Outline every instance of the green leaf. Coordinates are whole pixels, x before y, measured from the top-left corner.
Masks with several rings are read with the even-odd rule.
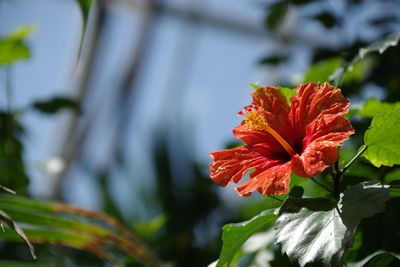
[[[364,138],[364,142],[368,148],[363,155],[366,158],[374,165],[379,168],[381,165],[388,166],[392,166],[395,164],[400,164],[400,106],[392,111],[378,114],[373,118],[371,125],[366,132]]]
[[[364,48],[359,49],[358,54],[348,63],[342,66],[337,68],[329,77],[330,81],[336,84],[340,82],[343,78],[343,77],[347,72],[352,70],[358,64],[360,60],[365,58],[365,56],[369,54],[374,52],[378,52],[381,54],[387,50],[391,46],[397,46],[400,39],[400,33],[395,33],[390,35],[382,40],[374,43]]]
[[[167,217],[163,214],[161,214],[157,216],[148,221],[144,222],[138,222],[134,223],[133,227],[136,232],[142,237],[144,238],[148,238],[152,236],[158,232],[164,227],[167,221]]]
[[[294,89],[283,87],[278,86],[278,89],[281,93],[286,99],[288,104],[290,104],[290,101],[289,101],[291,97],[296,96],[296,90]]]
[[[235,255],[240,249],[243,244],[249,237],[258,232],[266,230],[272,226],[275,222],[277,218],[277,215],[273,214],[273,210],[266,210],[261,213],[255,217],[250,220],[240,223],[232,224],[228,224],[223,227],[223,234],[222,236],[223,244],[219,259],[216,267],[228,266],[230,262]]]
[[[398,266],[400,266],[400,258],[390,253],[382,253],[373,257],[367,262],[362,266],[365,267],[380,267],[384,266],[388,267],[393,266],[393,267]]]
[[[311,66],[305,75],[303,82],[323,82],[327,81],[329,76],[339,67],[341,63],[341,59],[337,57],[327,59],[319,62]]]
[[[372,57],[368,57],[364,59],[356,62],[348,66],[345,73],[344,72],[343,80],[343,84],[347,84],[353,82],[359,82],[363,81],[374,65],[374,61]]]
[[[263,87],[253,83],[250,83],[250,86],[256,91],[262,89]]]
[[[89,14],[90,8],[93,2],[93,0],[76,0],[79,5],[79,6],[81,10],[82,15],[84,22],[85,25]]]
[[[11,33],[8,37],[8,39],[17,41],[21,41],[28,37],[29,35],[33,34],[36,30],[36,26],[32,25],[31,26],[27,26],[18,28]]]
[[[281,244],[283,253],[284,251],[292,261],[296,261],[302,266],[312,262],[321,261],[328,266],[334,266],[339,265],[342,256],[345,249],[351,245],[354,235],[359,224],[362,219],[384,211],[385,207],[385,202],[389,200],[389,191],[387,187],[377,183],[369,182],[364,182],[351,187],[346,190],[340,195],[340,199],[337,204],[332,203],[330,199],[296,199],[290,198],[285,202],[280,211],[281,215],[276,224],[276,231],[277,243]]]
[[[38,263],[37,262],[33,263],[29,263],[20,261],[16,261],[0,260],[0,266],[3,267],[56,267],[56,265],[43,263],[42,262]]]
[[[395,33],[388,36],[382,40],[376,42],[364,48],[360,49],[358,54],[360,58],[362,58],[366,55],[373,52],[378,52],[381,54],[385,52],[389,47],[393,46],[397,46],[400,39],[400,33]]]
[[[369,118],[373,118],[376,114],[388,112],[392,111],[397,108],[400,107],[400,102],[393,103],[381,102],[374,98],[370,99],[366,102],[361,110],[359,110],[358,114],[364,117]]]
[[[22,127],[12,114],[0,111],[0,144],[2,144],[0,147],[0,184],[20,194],[24,194],[29,182],[29,179],[26,172],[26,168],[23,157],[23,147],[22,138],[24,131]],[[14,127],[10,127],[11,124]]]
[[[153,253],[141,239],[123,226],[114,218],[101,213],[80,209],[72,206],[60,203],[45,202],[32,200],[22,197],[0,194],[0,208],[6,212],[17,222],[21,225],[28,239],[33,243],[58,244],[90,252],[102,259],[106,260],[115,265],[119,263],[117,259],[113,254],[113,250],[117,250],[136,259],[146,265],[154,265],[158,262]],[[12,231],[0,232],[0,237],[12,241],[19,241],[19,237]]]
[[[7,215],[3,210],[0,210],[0,221],[6,223],[10,228],[14,230],[17,235],[27,244],[30,250],[30,252],[33,258],[36,259],[35,251],[29,240],[19,225],[15,223],[16,222]]]
[[[388,184],[395,181],[399,181],[400,179],[400,169],[395,169],[397,170],[394,170],[386,174],[386,176],[384,178],[384,182]]]
[[[25,27],[19,28],[12,33],[8,36],[4,38],[0,38],[0,64],[9,64],[13,63],[18,60],[27,59],[30,57],[30,51],[28,47],[25,43],[25,38],[29,35],[34,31],[34,27],[30,26],[31,27]]]
[[[54,98],[47,101],[38,101],[33,103],[32,106],[33,108],[46,114],[53,114],[61,110],[62,109],[71,109],[77,112],[78,114],[80,111],[80,105],[74,100],[69,98],[63,97],[54,97]]]

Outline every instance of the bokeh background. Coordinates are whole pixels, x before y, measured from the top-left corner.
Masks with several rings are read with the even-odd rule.
[[[248,84],[294,86],[303,81],[311,65],[325,60],[319,72],[328,72],[335,66],[341,66],[338,57],[351,59],[359,48],[400,29],[400,2],[395,0],[326,0],[322,1],[304,0],[281,1],[255,0],[210,0],[206,1],[184,0],[113,0],[85,1],[63,0],[0,0],[0,36],[5,36],[20,26],[35,26],[35,31],[27,39],[31,57],[8,68],[0,68],[0,105],[22,110],[36,101],[43,101],[57,96],[70,97],[80,103],[80,111],[65,109],[51,115],[28,109],[21,117],[24,173],[29,179],[26,194],[38,199],[59,200],[90,210],[104,211],[116,217],[146,240],[164,261],[176,266],[206,266],[217,259],[221,245],[221,226],[226,223],[248,219],[270,203],[258,195],[248,198],[237,197],[232,186],[221,188],[212,183],[208,175],[209,152],[235,145],[231,130],[241,122],[236,113],[249,103],[252,89]],[[353,108],[372,97],[388,101],[399,101],[396,86],[400,83],[398,62],[399,50],[393,48],[379,61],[364,67],[359,77],[342,86],[344,94],[352,100]],[[69,250],[66,262],[80,266],[75,253]],[[6,85],[12,88],[12,95],[7,95]],[[61,255],[60,251],[52,250],[53,255]],[[359,120],[361,129],[367,127]]]

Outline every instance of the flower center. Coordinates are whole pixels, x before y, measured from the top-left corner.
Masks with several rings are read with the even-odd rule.
[[[296,154],[295,150],[292,148],[290,144],[273,129],[270,127],[266,121],[257,111],[253,110],[253,105],[245,106],[244,110],[239,112],[238,115],[242,115],[245,117],[244,122],[245,126],[251,129],[266,132],[273,136],[282,146],[287,152],[290,156],[292,156]]]

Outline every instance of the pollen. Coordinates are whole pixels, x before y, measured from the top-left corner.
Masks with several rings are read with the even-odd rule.
[[[257,111],[253,110],[244,115],[245,117],[244,122],[246,126],[248,128],[260,131],[268,132],[269,127],[270,128],[268,124],[265,120]]]
[[[297,153],[295,151],[288,142],[272,128],[271,128],[267,122],[257,111],[252,108],[255,108],[251,105],[252,106],[247,106],[237,114],[242,115],[245,117],[244,122],[244,124],[247,128],[255,130],[262,131],[268,133],[274,137],[282,146],[287,152],[291,157]]]

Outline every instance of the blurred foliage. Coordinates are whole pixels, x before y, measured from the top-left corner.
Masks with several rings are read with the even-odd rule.
[[[83,19],[84,25],[85,23],[86,25],[90,10],[90,9],[94,1],[95,0],[76,0],[80,8]]]
[[[46,114],[51,114],[56,113],[61,110],[64,109],[70,109],[78,113],[81,113],[80,106],[77,102],[72,99],[64,97],[55,97],[47,101],[37,101],[33,103],[32,102],[32,107],[37,110]]]
[[[29,180],[25,168],[25,164],[23,158],[23,145],[21,140],[24,130],[14,115],[6,112],[0,112],[0,159],[1,165],[0,172],[0,184],[5,186],[21,194],[25,193]]]
[[[61,245],[83,251],[88,251],[104,261],[108,261],[115,266],[122,266],[122,260],[128,260],[133,264],[151,266],[159,265],[159,261],[150,248],[136,235],[112,217],[101,213],[81,209],[61,203],[42,202],[14,195],[0,195],[0,220],[2,229],[4,223],[11,229],[3,229],[0,235],[4,240],[17,242],[22,240],[29,246],[32,257],[36,259],[35,251],[31,243],[54,244]],[[7,96],[6,103],[7,109],[0,112],[0,189],[12,193],[27,194],[27,187],[29,179],[25,169],[26,164],[23,153],[24,143],[23,136],[26,132],[21,125],[20,120],[27,110],[20,109],[11,105],[11,95],[10,72],[6,72],[6,81],[5,85]],[[6,64],[5,68],[11,68],[12,64],[21,59],[28,59],[30,55],[29,49],[25,42],[25,38],[33,31],[34,27],[25,27],[17,30],[5,38],[0,39],[0,64]],[[65,108],[72,109],[79,113],[80,109],[79,104],[71,99],[63,97],[56,97],[48,101],[39,101],[32,103],[31,107],[43,113],[54,114]],[[44,260],[40,259],[37,264],[13,261],[0,261],[1,266],[46,266],[55,264],[59,266],[64,264],[61,260],[48,262],[45,255]],[[10,242],[0,244],[4,249],[0,254],[2,258],[30,260],[18,253],[17,247]],[[76,257],[76,262],[84,262],[88,255],[81,257]],[[92,263],[102,261],[90,259]],[[43,256],[42,250],[38,253]]]
[[[290,209],[309,208],[318,207],[320,199],[326,199],[332,195],[328,189],[333,187],[331,176],[323,173],[313,180],[292,176],[292,194],[273,198],[244,199],[241,206],[234,210],[226,207],[203,165],[193,160],[190,147],[172,147],[169,140],[183,138],[177,134],[167,137],[167,129],[159,129],[152,154],[156,176],[157,215],[146,221],[126,221],[150,246],[165,262],[175,266],[206,266],[218,258],[222,246],[220,266],[232,260],[232,266],[254,266],[260,257],[266,254],[271,257],[263,260],[272,266],[299,266],[282,253],[279,245],[270,243],[252,252],[245,252],[241,246],[251,234],[269,228],[276,215],[266,214],[250,219],[265,210],[279,207],[285,200],[284,211],[288,217]],[[259,63],[277,67],[288,65],[297,49],[290,49],[308,38],[287,30],[287,24],[293,14],[300,20],[296,23],[309,22],[321,25],[327,36],[335,31],[343,40],[335,47],[311,41],[308,45],[311,53],[310,68],[304,72],[303,81],[323,82],[329,79],[341,87],[345,96],[361,101],[360,107],[352,107],[352,122],[357,134],[341,149],[340,168],[350,161],[364,140],[364,133],[376,114],[394,110],[400,100],[399,34],[394,34],[383,40],[374,43],[359,36],[347,39],[346,18],[354,15],[354,10],[366,9],[367,0],[344,1],[346,13],[342,14],[329,7],[328,1],[305,0],[278,0],[266,2],[264,24],[271,38],[278,41],[277,51],[270,51]],[[33,242],[59,244],[91,252],[103,259],[128,266],[148,265],[153,254],[143,242],[124,227],[110,223],[109,218],[99,213],[92,213],[60,204],[36,201],[11,195],[0,197],[0,207],[22,225],[27,235]],[[400,236],[399,195],[392,192],[385,211],[361,221],[351,248],[346,251],[345,262],[357,262],[382,250],[386,250],[370,258],[366,266],[398,265],[399,242]],[[18,194],[26,194],[28,182],[24,159],[24,136],[29,129],[24,130],[18,113],[12,110],[1,110],[0,115],[0,184],[16,190]],[[378,169],[364,159],[358,159],[346,173],[342,181],[340,190],[368,181],[378,180],[385,184],[396,184],[400,179],[400,169],[395,165]],[[79,250],[56,246],[37,245],[40,266],[74,266],[78,264],[101,266],[103,261]],[[8,65],[30,57],[30,51],[25,39],[34,28],[26,27],[0,39],[0,65]],[[98,179],[104,211],[123,221],[126,211],[119,208],[110,191],[110,169],[102,168],[93,172]],[[399,22],[398,16],[378,12],[373,16],[368,16],[358,28],[366,27],[376,33],[375,39],[379,40],[393,31],[392,25]],[[80,112],[79,104],[69,98],[59,97],[44,101],[37,101],[30,105],[33,109],[50,115],[67,108]],[[0,262],[0,266],[30,266],[34,264],[12,262],[16,259],[30,261],[26,247],[21,248],[17,243],[4,242],[0,256],[6,260]],[[244,223],[230,224],[224,227],[223,246],[218,232],[208,235],[206,229],[232,221],[250,220]],[[85,27],[94,0],[76,0],[82,12]],[[293,93],[293,84],[287,79],[279,77],[282,92],[289,98]],[[374,87],[380,94],[379,101],[366,96],[368,86]],[[0,234],[3,238],[16,241],[20,240],[13,232],[8,230]],[[311,204],[300,201],[304,189],[304,197],[314,197]],[[365,203],[358,203],[358,212],[365,212]],[[230,236],[237,234],[240,242],[236,243]],[[318,216],[316,225],[321,226],[324,221]],[[384,4],[396,4],[396,0],[386,0]],[[232,142],[227,148],[238,146],[238,142]],[[302,12],[308,8],[319,12]],[[322,210],[320,215],[335,211]],[[247,227],[252,228],[247,232],[240,232]],[[380,209],[373,206],[372,213]],[[318,262],[307,266],[320,266]],[[392,127],[387,132],[397,130]],[[325,38],[323,33],[318,38]]]
[[[27,236],[31,242],[38,243],[59,244],[77,249],[86,250],[103,259],[117,265],[119,261],[112,253],[112,249],[116,249],[148,265],[155,265],[158,261],[147,246],[141,240],[112,217],[101,213],[84,210],[68,205],[60,203],[42,202],[20,197],[7,195],[0,195],[0,209],[8,213],[15,220],[21,224]],[[0,232],[0,236],[8,240],[18,241],[17,235],[10,231]]]
[[[28,36],[34,32],[35,27],[31,26],[29,27],[23,27],[19,28],[6,37],[0,38],[0,65],[5,64],[11,64],[19,60],[28,59],[30,56],[30,51],[27,45],[25,40]]]

